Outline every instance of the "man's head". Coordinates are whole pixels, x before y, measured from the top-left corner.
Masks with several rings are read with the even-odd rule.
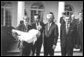
[[[62,17],[65,17],[66,13],[64,11],[62,14]]]
[[[20,24],[24,24],[24,21],[22,20],[21,19]]]
[[[38,22],[39,20],[39,15],[37,14],[35,14],[34,17],[35,22]]]
[[[79,12],[78,16],[79,14],[79,21],[81,21],[83,17],[83,12],[81,12],[83,11]]]
[[[83,13],[81,12],[79,12],[79,17],[82,17],[83,15]]]
[[[49,23],[53,22],[54,18],[54,16],[52,12],[51,12],[47,14],[47,18]]]

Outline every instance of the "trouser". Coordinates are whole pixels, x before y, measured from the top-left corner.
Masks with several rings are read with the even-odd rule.
[[[73,48],[71,46],[71,48],[67,46],[63,46],[62,48],[61,46],[61,52],[62,56],[67,56],[65,55],[72,56],[73,56]]]
[[[49,43],[47,39],[44,39],[44,56],[49,56],[47,55],[54,56],[54,49],[52,48],[53,44]]]
[[[33,57],[35,53],[36,50],[36,56],[40,56],[40,53],[42,45],[42,38],[38,38],[34,45],[32,49],[33,53]]]
[[[67,56],[65,55],[69,56],[73,56],[73,43],[74,45],[73,40],[71,40],[67,35],[67,38],[66,38],[64,43],[61,42],[61,50],[62,56]],[[63,40],[62,39],[62,41],[63,41]]]
[[[32,49],[32,45],[34,44],[31,43],[23,42],[23,46],[24,46],[22,50],[22,56],[30,56],[31,51]]]
[[[81,51],[83,52],[83,35],[81,35],[80,40]]]

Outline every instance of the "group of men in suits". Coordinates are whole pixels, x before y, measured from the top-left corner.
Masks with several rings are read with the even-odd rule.
[[[39,17],[39,15],[35,15],[34,17],[36,18],[34,18],[36,22],[34,23],[36,24],[32,24],[33,28],[37,29],[40,30],[41,34],[39,38],[37,40],[34,46],[34,50],[33,48],[35,54],[35,49],[36,51],[36,56],[40,56],[41,49],[42,43],[43,41],[44,49],[44,56],[49,56],[47,55],[54,56],[54,49],[55,49],[58,37],[58,28],[56,24],[54,22],[54,14],[51,12],[47,14],[48,23],[46,24],[45,24],[42,22],[40,22]],[[41,25],[40,26],[40,27],[37,26]],[[40,28],[41,29],[39,29],[39,28]]]
[[[79,13],[81,14],[80,17],[81,15],[80,19],[81,17],[81,21],[77,21],[79,20],[77,18],[76,20],[74,14],[70,15],[71,16],[66,16],[65,12],[64,12],[62,17],[60,19],[61,26],[60,29],[60,38],[61,42],[60,40],[61,44],[61,50],[62,56],[73,56],[73,48],[76,48],[74,47],[80,43],[81,47],[82,52],[83,50],[83,12]]]
[[[28,28],[27,27],[28,30],[27,31],[31,29],[36,29],[40,31],[41,33],[41,34],[37,39],[37,40],[33,46],[32,42],[31,45],[29,42],[29,44],[25,42],[23,42],[22,55],[25,56],[23,55],[29,56],[32,50],[32,56],[34,56],[36,52],[36,56],[40,56],[40,55],[42,44],[43,42],[44,48],[44,54],[45,56],[49,55],[53,56],[54,54],[54,49],[55,49],[58,37],[58,28],[56,24],[55,24],[53,20],[54,20],[54,14],[51,12],[47,14],[48,23],[46,24],[44,24],[44,23],[40,21],[39,16],[40,15],[36,14],[34,16],[35,23],[31,23],[33,24],[27,26]],[[25,31],[26,29],[25,25],[23,23],[25,22],[21,21],[19,26],[17,28],[22,31]],[[22,24],[22,25],[21,26],[21,24]],[[24,27],[24,28],[23,29],[23,27]]]
[[[45,24],[41,21],[40,22],[39,16],[40,15],[36,14],[34,16],[35,23],[31,23],[33,24],[27,26],[27,31],[29,31],[31,29],[36,29],[40,31],[41,33],[40,37],[37,38],[37,40],[34,45],[31,43],[27,44],[29,43],[23,42],[23,47],[24,45],[23,49],[22,54],[28,56],[29,56],[31,52],[33,57],[36,52],[36,56],[40,56],[40,55],[42,44],[43,42],[44,50],[44,56],[49,56],[47,55],[54,56],[54,50],[56,47],[58,36],[59,32],[58,34],[58,27],[56,23],[55,25],[54,18],[54,14],[51,12],[47,14],[47,18],[48,22],[49,23]],[[69,17],[64,14],[66,13],[63,13],[63,15],[60,19],[60,25],[61,23],[60,32],[60,38],[61,42],[60,40],[61,44],[61,52],[62,56],[73,56],[73,52],[74,44],[75,41],[74,41],[77,35],[76,33],[77,25],[73,22],[75,22],[75,18],[74,20],[70,15]],[[21,29],[22,28],[22,32],[23,31],[25,31],[25,30],[25,26],[23,25],[19,25],[21,26],[17,26]],[[21,27],[24,27],[24,28],[23,28]]]

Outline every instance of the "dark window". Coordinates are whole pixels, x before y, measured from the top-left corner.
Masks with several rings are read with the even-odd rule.
[[[9,8],[6,8],[2,7],[1,10],[1,24],[2,26],[6,26],[11,25],[11,13]]]
[[[32,3],[31,10],[31,23],[35,22],[34,21],[34,17],[33,19],[34,15],[34,14],[38,14],[39,16],[40,21],[42,21],[43,17],[43,15],[44,7],[42,3],[34,3],[33,5]]]
[[[5,22],[6,26],[9,25],[11,25],[11,18],[10,11],[6,10],[6,14],[5,12],[6,16],[5,17],[6,21],[5,19],[6,24]]]

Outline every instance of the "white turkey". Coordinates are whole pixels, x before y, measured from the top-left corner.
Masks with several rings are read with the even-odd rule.
[[[33,43],[34,44],[35,43],[37,39],[40,35],[41,34],[39,30],[33,29],[32,29],[27,32],[19,31],[21,30],[12,29],[12,33],[17,33],[18,34],[17,37],[20,41],[26,41],[28,43]]]

